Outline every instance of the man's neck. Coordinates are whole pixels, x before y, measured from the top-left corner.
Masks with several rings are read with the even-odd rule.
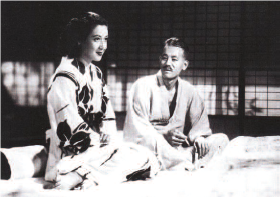
[[[178,77],[171,79],[167,79],[163,78],[164,85],[166,86],[167,90],[172,90],[175,86],[176,82],[178,81]]]

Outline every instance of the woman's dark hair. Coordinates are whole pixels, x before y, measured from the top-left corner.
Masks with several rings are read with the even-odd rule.
[[[98,25],[104,25],[108,26],[108,24],[106,20],[98,14],[93,12],[87,12],[76,18],[72,18],[62,33],[60,37],[59,50],[60,55],[63,56],[67,56],[70,58],[75,58],[79,56],[81,52],[81,43],[85,40],[92,30],[93,29]]]
[[[187,59],[189,55],[189,49],[185,42],[176,37],[172,37],[168,39],[164,42],[164,46],[172,46],[182,48],[184,52],[184,56],[186,60],[187,60]]]

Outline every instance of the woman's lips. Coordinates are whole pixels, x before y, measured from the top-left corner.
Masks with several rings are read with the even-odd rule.
[[[101,52],[96,52],[97,55],[102,56],[104,54]]]

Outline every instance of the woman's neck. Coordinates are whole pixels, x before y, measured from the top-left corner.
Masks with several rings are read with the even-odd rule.
[[[171,79],[167,79],[163,78],[164,85],[166,86],[167,90],[172,90],[175,86],[176,82],[178,81],[178,77]]]
[[[85,66],[85,67],[89,67],[89,66],[91,62],[86,61],[86,60],[81,57],[77,58],[78,60],[78,61],[82,62]]]

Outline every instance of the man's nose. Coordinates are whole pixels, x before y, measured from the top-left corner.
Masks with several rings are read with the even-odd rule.
[[[166,65],[171,65],[171,58],[167,58]]]

